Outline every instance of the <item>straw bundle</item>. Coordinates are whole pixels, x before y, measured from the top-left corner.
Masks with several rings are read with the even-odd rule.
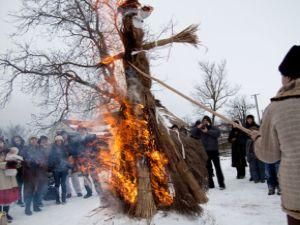
[[[172,43],[179,43],[190,44],[194,46],[194,47],[198,47],[198,46],[200,43],[199,39],[196,33],[197,33],[198,29],[198,25],[191,25],[179,33],[169,38],[149,43],[147,43],[142,46],[143,50],[148,50],[153,48],[163,46]]]
[[[156,212],[156,206],[153,198],[151,185],[150,178],[149,169],[147,165],[143,164],[139,166],[138,173],[138,197],[136,205],[136,207],[134,215],[135,216],[139,218],[152,218],[153,216]]]

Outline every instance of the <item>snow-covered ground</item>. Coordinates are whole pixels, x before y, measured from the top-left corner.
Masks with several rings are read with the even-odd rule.
[[[204,207],[204,213],[202,217],[196,218],[189,218],[183,217],[174,213],[158,213],[150,224],[161,225],[254,225],[282,225],[286,224],[285,215],[281,210],[280,205],[280,197],[276,195],[272,196],[267,196],[267,188],[266,184],[256,184],[248,181],[249,176],[243,180],[238,180],[235,178],[236,174],[235,169],[230,166],[230,157],[222,158],[222,167],[224,172],[227,189],[222,191],[217,188],[209,191],[209,202]],[[85,200],[77,197],[72,197],[66,205],[55,205],[54,202],[46,202],[43,212],[35,213],[31,216],[24,215],[24,209],[16,205],[12,206],[11,214],[14,218],[13,224],[16,225],[126,225],[136,224],[137,225],[146,224],[145,221],[132,220],[123,215],[117,214],[110,208],[93,210],[99,206],[97,195]]]

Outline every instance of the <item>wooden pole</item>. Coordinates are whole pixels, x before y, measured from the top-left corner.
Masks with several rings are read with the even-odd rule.
[[[236,123],[230,119],[215,111],[214,111],[203,104],[195,100],[180,92],[174,88],[170,86],[162,81],[142,71],[134,65],[132,63],[128,62],[129,65],[142,75],[146,77],[155,81],[173,92],[189,101],[194,104],[209,112],[223,120],[223,121],[228,123],[239,129],[249,135],[253,134],[252,133],[250,130]]]

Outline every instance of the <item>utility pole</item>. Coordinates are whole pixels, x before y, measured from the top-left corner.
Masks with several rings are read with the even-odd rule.
[[[257,97],[259,94],[253,94],[255,95],[251,95],[254,97],[256,106],[257,113],[258,119],[258,121],[259,125],[261,121],[259,109]]]

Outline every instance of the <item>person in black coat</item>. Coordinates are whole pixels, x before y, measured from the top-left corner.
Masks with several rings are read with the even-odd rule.
[[[202,122],[198,121],[196,121],[195,125],[192,129],[191,132],[191,136],[197,139],[200,139],[203,145],[208,156],[207,164],[206,166],[208,171],[209,179],[209,188],[213,188],[215,187],[213,179],[214,174],[213,171],[212,163],[213,163],[215,168],[218,182],[219,186],[221,190],[225,189],[224,177],[223,174],[220,163],[219,152],[218,139],[220,136],[220,130],[216,127],[212,126],[211,120],[209,116],[204,116],[202,120]]]
[[[237,171],[237,179],[241,179],[245,178],[245,167],[247,166],[246,159],[246,136],[243,132],[236,128],[232,128],[231,132],[230,132],[228,140],[232,145],[231,147],[232,151],[232,167],[235,167]],[[238,123],[238,120],[234,122]]]
[[[56,194],[56,204],[66,203],[66,181],[68,173],[69,168],[70,170],[70,165],[68,161],[69,154],[68,153],[64,145],[64,140],[62,136],[59,135],[55,137],[55,142],[52,147],[49,156],[48,162],[49,170],[54,173],[53,174],[55,182]],[[60,195],[59,190],[60,186],[62,191],[61,196],[61,202],[60,199]]]

